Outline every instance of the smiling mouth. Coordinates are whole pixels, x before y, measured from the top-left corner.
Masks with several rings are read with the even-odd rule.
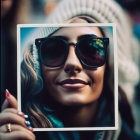
[[[64,88],[69,89],[79,89],[84,87],[90,84],[82,80],[78,79],[67,79],[65,80],[64,80],[57,84]]]

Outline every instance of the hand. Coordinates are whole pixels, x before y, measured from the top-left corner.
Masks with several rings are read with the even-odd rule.
[[[35,140],[35,135],[32,133],[33,129],[32,128],[27,126],[27,123],[29,123],[29,121],[27,122],[25,118],[26,117],[23,112],[18,112],[17,107],[17,101],[15,97],[10,94],[9,93],[7,89],[6,91],[6,98],[3,104],[2,108],[2,112],[0,114],[0,140],[15,140],[19,139],[30,140]],[[11,124],[10,125],[10,126],[7,125]],[[8,107],[11,106],[10,108]],[[9,131],[8,129],[9,126]]]

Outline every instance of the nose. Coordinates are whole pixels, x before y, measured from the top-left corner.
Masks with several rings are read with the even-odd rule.
[[[76,74],[81,72],[82,68],[81,62],[80,61],[75,52],[75,46],[74,45],[70,45],[69,48],[69,52],[66,60],[64,66],[64,71],[68,74]]]

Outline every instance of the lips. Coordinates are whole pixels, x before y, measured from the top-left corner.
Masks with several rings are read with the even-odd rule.
[[[72,89],[77,89],[85,87],[85,86],[89,84],[83,80],[79,79],[67,79],[62,81],[57,85],[59,85],[63,87],[63,88]]]

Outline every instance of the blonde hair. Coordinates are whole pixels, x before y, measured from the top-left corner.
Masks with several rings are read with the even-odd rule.
[[[34,64],[32,56],[32,47],[34,46],[31,46],[27,49],[26,50],[24,54],[24,58],[23,61],[21,65],[21,74],[22,92],[22,102],[24,102],[23,106],[22,107],[25,113],[29,114],[31,122],[34,128],[38,128],[42,127],[44,128],[48,127],[52,127],[52,125],[49,120],[42,112],[37,106],[37,103],[35,103],[34,98],[39,95],[36,93],[40,93],[43,88],[43,84],[40,85],[40,87],[36,88],[37,87],[38,79],[42,80],[40,76],[39,78],[34,68]]]

